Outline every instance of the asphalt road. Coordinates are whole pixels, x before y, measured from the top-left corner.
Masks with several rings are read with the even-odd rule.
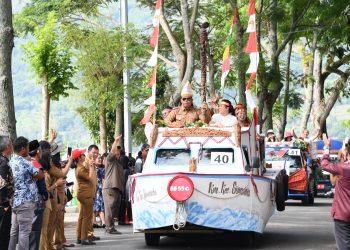
[[[132,234],[132,226],[117,226],[118,230],[123,233],[120,235],[112,235],[105,234],[103,229],[96,229],[95,235],[101,237],[101,241],[96,241],[96,246],[86,246],[76,245],[73,249],[117,249],[121,250],[146,249],[240,249],[281,249],[288,250],[313,249],[317,250],[326,249],[336,249],[333,233],[333,223],[330,214],[332,199],[326,198],[316,198],[314,206],[302,206],[300,201],[291,201],[287,203],[286,210],[283,212],[276,211],[268,223],[266,228],[264,234],[255,236],[254,246],[248,246],[248,235],[236,233],[224,235],[209,235],[177,237],[162,237],[158,247],[146,247],[144,240],[144,234]],[[75,218],[77,218],[77,214],[67,214],[66,235],[70,242],[75,243]]]

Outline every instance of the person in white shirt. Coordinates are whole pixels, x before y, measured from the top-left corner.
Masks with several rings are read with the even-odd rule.
[[[219,113],[213,115],[209,124],[210,126],[215,127],[230,127],[234,125],[237,121],[236,117],[234,115],[234,109],[230,101],[226,99],[222,99],[220,103],[219,109]]]

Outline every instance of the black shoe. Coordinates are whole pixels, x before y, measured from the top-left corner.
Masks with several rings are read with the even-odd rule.
[[[82,240],[81,243],[83,245],[95,245],[96,243],[90,240]]]
[[[91,241],[95,241],[100,240],[100,237],[96,236],[92,236],[90,239]]]
[[[79,239],[77,239],[76,244],[81,244],[81,240]]]
[[[98,224],[93,223],[93,228],[102,228],[102,226]]]
[[[104,224],[103,223],[102,228],[105,228],[107,226]]]
[[[113,234],[123,234],[121,232],[113,228],[113,229],[106,230],[106,233]]]

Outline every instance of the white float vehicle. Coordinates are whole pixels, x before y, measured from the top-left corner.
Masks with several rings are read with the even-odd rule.
[[[142,173],[131,176],[130,181],[130,197],[132,204],[134,232],[144,232],[146,245],[159,245],[160,236],[167,235],[176,235],[182,233],[210,233],[230,231],[244,231],[253,237],[255,233],[263,233],[269,219],[275,210],[276,201],[283,204],[284,210],[284,199],[283,180],[280,171],[270,171],[265,174],[264,149],[264,142],[256,139],[255,125],[248,127],[225,128],[197,127],[175,129],[169,128],[156,128],[152,131],[151,146]]]

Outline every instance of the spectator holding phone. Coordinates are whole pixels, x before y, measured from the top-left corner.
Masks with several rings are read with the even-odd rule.
[[[321,163],[321,168],[326,171],[337,176],[337,181],[336,190],[333,202],[332,209],[332,216],[334,220],[334,231],[337,247],[338,250],[350,250],[350,163],[349,161],[342,163],[334,163],[330,162],[329,157],[329,149],[331,144],[331,140],[323,133],[324,148],[324,152]],[[348,146],[350,150],[350,145],[348,145]]]

